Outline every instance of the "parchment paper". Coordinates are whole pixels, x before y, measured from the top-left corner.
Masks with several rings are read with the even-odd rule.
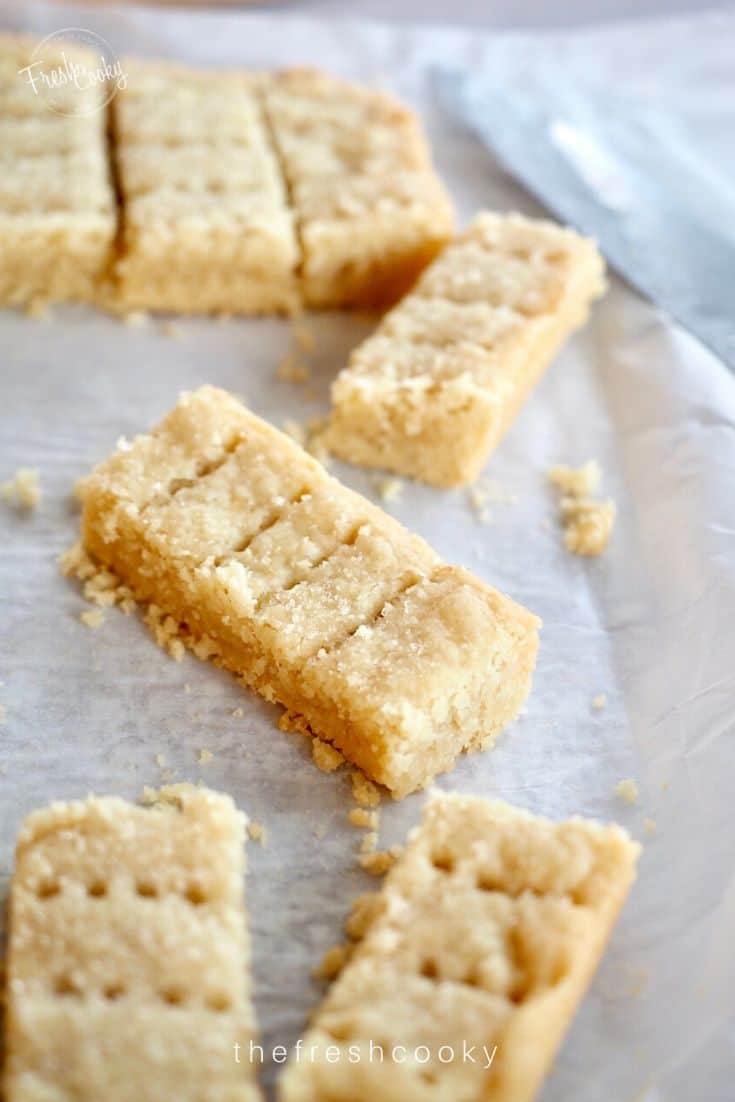
[[[408,484],[390,511],[429,539],[448,560],[462,563],[544,617],[539,667],[526,714],[489,754],[465,757],[440,787],[497,796],[555,817],[577,812],[622,822],[643,839],[645,818],[656,820],[656,836],[646,839],[640,878],[542,1097],[545,1102],[729,1102],[734,1062],[735,933],[733,707],[735,677],[735,381],[710,353],[616,280],[586,329],[566,347],[488,466],[487,475],[518,498],[517,505],[492,505],[489,523],[480,524],[464,492],[446,493]],[[8,878],[15,832],[24,814],[49,800],[112,792],[130,797],[172,775],[222,788],[267,828],[267,845],[250,844],[248,889],[259,1017],[266,1049],[294,1042],[319,994],[310,970],[337,940],[353,895],[375,885],[355,864],[360,834],[345,821],[351,802],[348,774],[323,775],[310,762],[307,741],[276,729],[277,711],[240,689],[231,677],[190,657],[177,665],[158,650],[139,620],[111,611],[95,633],[78,621],[85,602],[57,570],[56,556],[76,538],[78,520],[69,496],[75,480],[109,452],[119,436],[143,430],[173,404],[179,391],[209,381],[245,395],[255,411],[279,424],[326,410],[329,382],[370,326],[367,320],[327,314],[307,321],[317,337],[311,389],[275,380],[276,366],[291,347],[291,326],[282,321],[175,321],[183,339],[174,341],[156,322],[134,329],[85,308],[58,308],[46,322],[7,312],[0,315],[2,479],[21,466],[39,467],[44,496],[37,511],[23,516],[3,506],[0,582],[3,649],[0,700],[5,707],[0,775],[0,861]],[[414,30],[301,19],[294,15],[205,14],[5,4],[0,10],[5,25],[46,31],[75,24],[102,33],[117,51],[256,65],[309,62],[397,91],[424,112],[440,166],[465,220],[480,205],[539,212],[476,142],[443,115],[431,92],[431,65],[481,65],[496,50],[520,51],[529,61],[560,47],[557,38],[484,38],[478,31]],[[580,463],[594,455],[603,464],[605,493],[617,499],[619,515],[611,546],[598,561],[584,561],[563,551],[545,471],[554,462]],[[422,796],[384,805],[381,845],[400,841],[418,817]],[[591,66],[615,51],[615,75],[625,81],[625,33],[589,35]],[[373,477],[353,468],[334,466],[349,486],[376,496]],[[615,785],[623,777],[636,777],[642,795],[634,808],[615,798]],[[628,33],[660,42],[662,28],[639,23]],[[674,37],[684,43],[713,22],[704,19]],[[598,693],[608,694],[602,712],[590,706]],[[214,759],[199,766],[198,752],[207,747]]]

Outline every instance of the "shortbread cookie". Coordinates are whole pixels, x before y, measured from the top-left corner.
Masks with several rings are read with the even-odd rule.
[[[0,304],[24,304],[34,301],[87,300],[94,297],[111,261],[116,225],[116,209],[108,159],[104,85],[66,83],[52,89],[40,83],[40,70],[48,76],[58,67],[64,68],[64,52],[77,64],[97,65],[93,57],[71,43],[53,48],[47,45],[37,52],[38,42],[21,36],[0,35],[0,294]]]
[[[198,72],[172,67],[126,63],[128,83],[112,102],[117,169],[123,205],[122,254],[116,268],[116,296],[125,307],[192,312],[227,311],[250,314],[294,311],[299,302],[296,273],[299,256],[293,221],[280,171],[270,144],[252,77],[239,73]]]
[[[604,291],[603,264],[594,242],[553,224],[512,215],[482,214],[425,272],[409,295],[385,317],[376,332],[352,353],[348,366],[339,374],[332,387],[333,412],[325,443],[337,456],[365,466],[389,469],[444,488],[472,481],[511,424],[523,402],[568,334],[585,321],[591,301]]]
[[[301,272],[305,302],[312,307],[383,306],[398,300],[453,233],[453,211],[446,192],[432,166],[430,152],[416,116],[387,95],[352,85],[317,71],[302,69],[280,73],[263,81],[263,94],[274,140],[280,154],[298,224],[303,256]]]
[[[260,1097],[249,1056],[254,1024],[249,975],[249,944],[242,899],[245,818],[228,797],[184,784],[162,789],[152,807],[137,807],[113,797],[55,804],[28,817],[19,835],[11,890],[7,991],[7,1055],[4,1084],[6,1102],[47,1102],[71,1098],[82,1102],[160,1102],[163,1098],[190,1102],[256,1102]]]
[[[269,699],[280,702],[373,778],[401,797],[451,767],[460,751],[485,743],[518,713],[528,693],[538,642],[538,619],[462,569],[444,565],[428,545],[368,501],[342,486],[296,444],[221,391],[206,387],[186,396],[151,434],[139,437],[97,468],[83,484],[83,540],[90,555],[110,568],[142,598],[173,617],[220,662]]]
[[[557,824],[502,803],[447,794],[431,800],[402,857],[389,872],[381,892],[358,906],[352,932],[362,938],[303,1039],[298,1061],[294,1056],[280,1083],[280,1102],[428,1102],[431,1098],[459,1102],[529,1102],[535,1096],[596,967],[633,879],[639,848],[621,828],[576,818]]]

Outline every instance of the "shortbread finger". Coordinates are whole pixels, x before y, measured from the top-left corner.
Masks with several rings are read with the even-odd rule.
[[[113,103],[117,166],[123,205],[122,255],[116,267],[116,297],[126,307],[201,313],[223,311],[247,314],[294,311],[299,303],[296,273],[299,256],[293,221],[280,171],[270,145],[252,79],[244,74],[189,71],[176,67],[130,64],[126,88],[118,93]]]
[[[301,1058],[290,1063],[280,1083],[280,1102],[429,1102],[430,1098],[460,1102],[529,1102],[535,1096],[590,981],[632,882],[639,848],[621,828],[578,818],[557,824],[502,803],[451,794],[433,797],[403,856],[388,874],[382,889],[366,906],[364,896],[352,925],[362,939],[316,1015],[302,1043]]]
[[[91,300],[110,265],[116,226],[116,209],[111,178],[106,134],[105,87],[98,84],[64,82],[53,88],[40,83],[42,71],[47,76],[64,63],[61,51],[27,38],[0,34],[0,186],[0,304],[24,304],[32,301]],[[96,66],[97,59],[71,43],[63,46],[76,65]]]
[[[303,254],[301,273],[306,304],[314,307],[385,306],[398,299],[451,236],[454,216],[449,198],[432,165],[430,152],[416,116],[387,95],[351,85],[317,71],[302,69],[279,73],[263,81],[263,96],[273,137],[281,158],[297,220]]]
[[[352,353],[349,363],[332,385],[333,412],[325,443],[338,456],[364,466],[384,468],[445,488],[474,480],[565,338],[586,319],[590,304],[604,290],[603,263],[593,242],[553,224],[513,215],[483,214],[427,269],[411,293],[385,317],[375,333]]]
[[[242,898],[245,818],[226,796],[184,784],[162,789],[152,807],[137,807],[113,796],[53,805],[28,817],[19,835],[10,898],[5,1096],[8,1102],[36,1102],[72,1098],[82,1102],[151,1102],[175,1098],[184,1102],[258,1102],[260,1097],[249,1056],[254,1023],[249,974],[249,943]]]
[[[266,697],[281,703],[398,797],[426,784],[439,772],[450,768],[460,751],[486,743],[518,713],[528,693],[538,645],[538,620],[514,602],[459,568],[446,566],[429,546],[375,506],[341,485],[290,439],[253,415],[227,394],[207,386],[183,399],[152,433],[138,438],[96,469],[83,484],[83,540],[90,555],[113,570],[136,594],[179,622],[206,651]]]

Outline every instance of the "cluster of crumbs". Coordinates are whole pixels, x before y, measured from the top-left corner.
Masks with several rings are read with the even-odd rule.
[[[560,465],[551,468],[548,473],[549,481],[561,492],[560,515],[564,531],[564,545],[569,552],[584,556],[597,556],[606,548],[613,528],[616,514],[616,505],[612,500],[600,501],[591,497],[600,486],[601,470],[596,460],[590,460],[577,469]]]
[[[380,803],[381,797],[379,788],[362,773],[358,771],[352,771],[351,778],[352,792],[355,800],[361,807],[372,808],[377,807]]]
[[[30,468],[18,468],[12,479],[0,485],[0,494],[5,501],[14,506],[24,509],[31,509],[38,505],[42,497],[38,470]]]
[[[129,614],[140,607],[144,622],[151,632],[157,644],[176,661],[181,661],[188,649],[202,661],[208,660],[217,653],[217,647],[208,636],[192,636],[174,617],[166,613],[154,603],[138,603],[131,588],[126,585],[108,568],[102,567],[90,557],[79,542],[58,557],[63,576],[74,577],[82,583],[83,597],[100,608],[119,607],[125,614]],[[83,613],[80,618],[90,627],[98,627],[102,621],[92,615]]]
[[[380,789],[361,773],[354,771],[351,775],[352,791],[358,806],[348,813],[348,820],[352,825],[367,829],[361,840],[358,860],[360,867],[374,876],[381,876],[388,870],[401,854],[402,847],[394,846],[387,850],[378,850],[378,831],[380,816],[377,807],[380,801]]]
[[[131,614],[137,607],[132,590],[121,582],[119,578],[109,570],[94,562],[79,542],[60,555],[59,561],[62,572],[66,577],[74,577],[82,583],[83,598],[102,608],[106,608],[118,605],[125,614]],[[97,624],[88,624],[88,626],[100,626]]]

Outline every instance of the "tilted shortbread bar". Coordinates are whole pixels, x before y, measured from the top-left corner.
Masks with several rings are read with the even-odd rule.
[[[260,1097],[248,1056],[254,1021],[249,975],[249,941],[243,905],[244,819],[227,796],[185,784],[162,788],[151,807],[137,807],[113,797],[55,804],[28,817],[19,835],[11,890],[7,991],[7,1055],[4,1084],[6,1102],[40,1102],[73,1098],[81,1102],[155,1102],[174,1098],[183,1102],[256,1102]]]
[[[76,64],[97,65],[96,60],[72,43],[55,49],[47,45],[37,54],[39,43],[21,36],[0,34],[0,304],[23,304],[36,300],[54,301],[92,298],[110,263],[116,226],[116,208],[108,161],[104,86],[66,83],[52,89],[40,84],[39,67],[47,74],[64,64],[63,52],[70,54]]]
[[[285,1072],[280,1085],[280,1102],[430,1102],[527,1102],[534,1097],[588,985],[633,880],[639,848],[622,829],[577,818],[556,824],[505,804],[447,794],[430,801],[402,859],[391,869],[379,894],[359,901],[350,932],[363,938],[317,1013],[299,1052]]]
[[[173,67],[127,63],[128,83],[112,102],[117,168],[123,207],[122,255],[116,267],[116,295],[124,306],[190,312],[228,311],[247,314],[293,311],[299,304],[296,272],[299,256],[292,216],[277,162],[270,144],[253,80],[243,73],[197,72]]]
[[[262,694],[305,718],[311,729],[399,797],[429,782],[436,773],[450,768],[460,751],[485,743],[518,713],[528,693],[537,650],[539,621],[519,605],[460,569],[443,564],[429,546],[365,499],[343,487],[297,445],[221,391],[208,387],[187,395],[150,435],[140,436],[98,467],[83,484],[83,541],[90,554],[121,577],[138,595],[176,618],[196,638],[206,637],[209,653]]]
[[[262,86],[267,115],[282,162],[298,224],[303,255],[301,274],[306,304],[313,307],[384,306],[396,301],[452,235],[454,218],[451,203],[433,167],[430,152],[417,117],[388,95],[346,83],[315,70],[297,69],[265,78]]]
[[[482,214],[425,272],[409,295],[384,318],[377,331],[352,353],[349,363],[332,385],[333,412],[325,443],[338,456],[364,466],[386,468],[445,488],[474,480],[564,339],[587,318],[590,302],[604,291],[604,267],[594,242],[553,224],[512,215]]]

